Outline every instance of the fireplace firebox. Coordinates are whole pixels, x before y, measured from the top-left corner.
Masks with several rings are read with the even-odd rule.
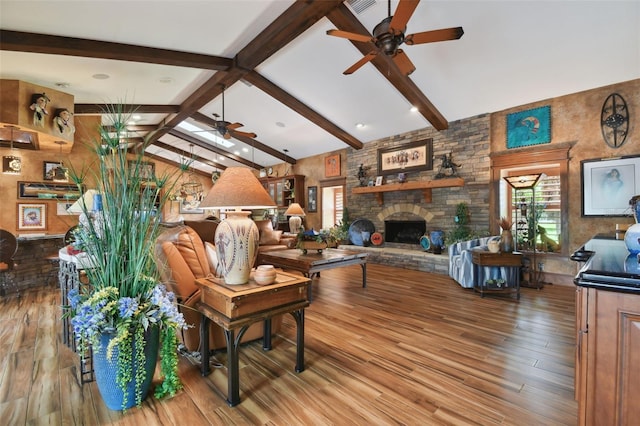
[[[393,243],[416,244],[420,244],[420,238],[426,233],[426,221],[422,220],[384,220],[385,230],[385,242]]]

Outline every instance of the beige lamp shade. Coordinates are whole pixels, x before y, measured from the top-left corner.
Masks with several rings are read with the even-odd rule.
[[[268,193],[258,180],[248,168],[240,167],[229,167],[223,171],[220,177],[204,199],[200,204],[199,208],[204,209],[251,209],[272,208],[277,206]]]
[[[93,210],[94,196],[100,193],[95,189],[89,189],[65,211],[69,213],[81,214],[85,212],[84,206],[87,212],[91,212]]]
[[[297,203],[292,203],[285,212],[284,214],[287,216],[305,216],[305,213],[301,206]]]

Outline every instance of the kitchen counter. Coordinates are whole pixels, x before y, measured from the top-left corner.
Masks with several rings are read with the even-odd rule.
[[[586,243],[583,247],[572,254],[571,259],[580,262],[585,262],[574,279],[574,283],[578,286],[594,288],[605,290],[640,294],[640,263],[637,255],[630,254],[623,240],[617,240],[614,235],[602,235],[597,235]]]

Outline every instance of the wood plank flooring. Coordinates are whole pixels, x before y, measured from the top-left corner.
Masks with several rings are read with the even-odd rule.
[[[106,409],[94,383],[79,385],[77,357],[61,342],[59,295],[54,287],[26,291],[20,299],[0,300],[0,425],[89,425],[106,424],[129,425],[368,425],[576,425],[577,405],[573,398],[574,360],[574,287],[547,284],[543,290],[523,289],[520,302],[507,298],[481,297],[469,289],[463,289],[446,276],[369,264],[367,289],[361,288],[361,267],[354,266],[326,271],[313,281],[313,302],[306,312],[306,371],[295,374],[295,321],[288,315],[269,352],[262,351],[259,341],[243,346],[240,355],[241,404],[231,409],[225,401],[227,378],[225,368],[217,369],[207,378],[200,377],[199,366],[181,356],[180,366],[184,389],[174,398],[160,401],[148,397],[141,409],[135,408],[124,414]],[[224,364],[226,356],[222,353],[215,355]]]

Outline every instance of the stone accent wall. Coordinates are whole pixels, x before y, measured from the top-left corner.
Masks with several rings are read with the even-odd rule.
[[[339,248],[348,250],[368,253],[367,263],[382,264],[382,265],[421,271],[441,274],[445,275],[448,274],[448,267],[449,261],[446,252],[442,254],[434,254],[415,249],[406,249],[394,247],[387,245],[380,247],[366,247],[349,245],[339,246]]]
[[[439,229],[447,232],[455,226],[453,219],[457,204],[463,202],[468,203],[471,215],[470,226],[478,232],[489,232],[489,187],[490,169],[489,150],[490,118],[487,113],[472,118],[451,122],[448,129],[440,132],[430,127],[425,129],[366,143],[362,150],[348,149],[347,162],[347,199],[346,203],[351,219],[366,218],[373,222],[377,231],[384,230],[384,219],[408,219],[423,218],[427,223],[427,231]],[[374,194],[351,194],[352,189],[360,185],[357,176],[359,164],[369,167],[368,176],[376,178],[377,170],[377,150],[395,147],[432,137],[434,155],[433,170],[412,173],[408,173],[408,181],[425,180],[432,180],[438,172],[442,156],[452,152],[454,162],[461,165],[457,174],[466,181],[464,187],[438,188],[432,190],[432,203],[425,203],[422,191],[401,191],[384,193],[384,205],[378,205]],[[390,183],[397,182],[396,175],[385,176],[385,182]]]

